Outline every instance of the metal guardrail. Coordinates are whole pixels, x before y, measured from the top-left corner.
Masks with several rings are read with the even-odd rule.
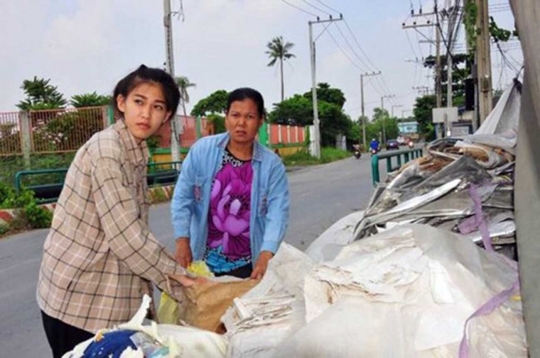
[[[180,171],[174,168],[180,168],[181,161],[172,162],[163,162],[149,163],[147,166],[148,170],[147,179],[148,186],[151,187],[176,183]],[[40,203],[47,203],[56,201],[61,193],[64,183],[64,179],[61,182],[48,183],[38,185],[24,186],[25,189],[34,191],[36,199]],[[63,178],[69,169],[65,168],[62,168],[60,169],[26,170],[17,172],[15,176],[15,187],[18,194],[23,189],[22,181],[23,177],[52,174],[63,174]],[[169,167],[169,169],[165,169],[162,167]]]
[[[379,161],[385,159],[386,159],[386,165],[388,173],[397,170],[404,164],[413,159],[420,158],[423,154],[423,148],[414,148],[412,149],[395,150],[391,151],[381,152],[372,156],[371,160],[372,170],[372,182],[375,187],[380,181]],[[392,166],[392,158],[396,157],[397,166]]]

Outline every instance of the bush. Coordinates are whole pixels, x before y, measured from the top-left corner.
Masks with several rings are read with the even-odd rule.
[[[32,229],[46,228],[50,227],[52,220],[53,214],[48,210],[37,205],[36,201],[26,204],[21,213],[24,217],[27,224],[27,228]]]
[[[339,160],[344,159],[351,156],[351,153],[347,151],[339,149],[326,147],[321,149],[321,163],[327,163]]]
[[[10,230],[10,226],[5,224],[0,224],[0,236],[1,236],[9,232]]]

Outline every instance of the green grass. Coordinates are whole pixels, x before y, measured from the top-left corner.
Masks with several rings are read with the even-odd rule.
[[[325,148],[327,147],[321,149],[321,159],[319,160],[312,156],[305,150],[300,151],[294,154],[284,157],[283,161],[286,166],[302,166],[322,164],[328,163],[339,160],[344,159],[351,156],[350,152],[334,148]]]

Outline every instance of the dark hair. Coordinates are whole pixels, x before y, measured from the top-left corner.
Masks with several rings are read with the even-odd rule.
[[[171,118],[176,112],[179,104],[180,94],[178,86],[173,78],[166,71],[156,68],[149,68],[144,65],[142,65],[118,82],[113,92],[112,102],[116,115],[122,115],[117,106],[117,97],[121,95],[126,98],[134,88],[143,83],[155,83],[161,85],[165,100],[166,110],[171,112]]]
[[[250,99],[256,103],[257,107],[259,116],[264,117],[266,114],[263,97],[260,92],[251,88],[244,87],[246,88],[239,88],[231,92],[228,97],[227,104],[226,112],[228,112],[233,102],[242,101],[246,99]]]

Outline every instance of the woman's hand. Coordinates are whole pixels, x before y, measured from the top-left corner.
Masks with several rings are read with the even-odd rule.
[[[182,267],[187,268],[192,262],[192,254],[189,241],[189,238],[182,237],[177,239],[176,241],[175,258]]]
[[[269,260],[275,255],[272,252],[268,251],[262,251],[260,254],[250,277],[252,279],[256,279],[261,280],[264,275],[267,269]]]

